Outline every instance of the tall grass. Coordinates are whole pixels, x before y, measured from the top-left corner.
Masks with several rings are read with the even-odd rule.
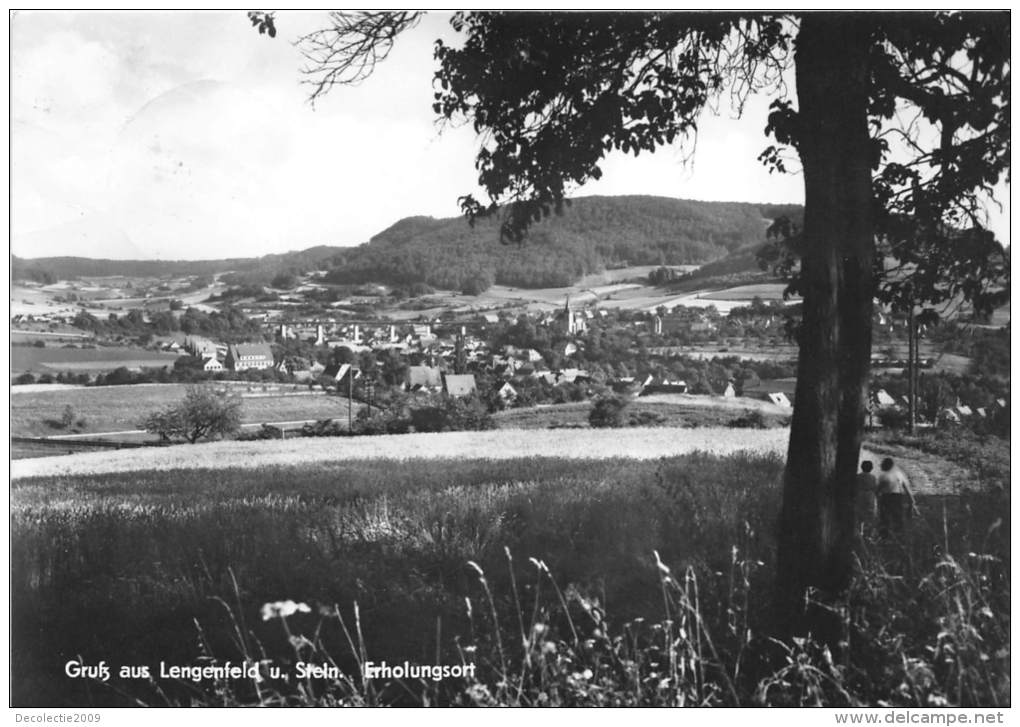
[[[17,480],[12,489],[12,703],[19,706],[145,703],[250,704],[646,704],[695,705],[777,704],[995,704],[1008,698],[1008,511],[999,495],[923,500],[923,517],[903,540],[862,544],[855,588],[840,609],[847,643],[834,654],[810,640],[779,642],[771,639],[769,601],[782,461],[776,456],[695,454],[655,461],[567,459],[319,463],[300,466],[114,474]],[[63,662],[76,656],[122,664],[188,663],[248,657],[290,669],[298,659],[336,663],[349,677],[332,681],[203,684],[117,682],[103,689],[62,678]],[[365,660],[480,664],[476,680],[433,683],[365,683],[357,666]],[[309,604],[309,612],[262,620],[262,606],[290,598]]]

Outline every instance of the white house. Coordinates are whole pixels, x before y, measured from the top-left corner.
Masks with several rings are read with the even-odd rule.
[[[786,408],[792,408],[792,405],[785,393],[781,392],[776,392],[767,394],[768,399],[774,404]]]
[[[875,400],[879,407],[892,407],[896,405],[896,400],[883,389],[879,389],[875,394]]]
[[[515,388],[507,381],[497,392],[497,394],[504,403],[511,403],[516,400],[518,394]]]

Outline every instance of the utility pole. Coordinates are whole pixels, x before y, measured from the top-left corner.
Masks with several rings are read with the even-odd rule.
[[[353,433],[352,402],[353,404],[353,365],[349,365],[347,373],[349,386],[348,399],[348,405],[349,433]]]
[[[911,304],[908,317],[908,360],[907,364],[908,384],[908,404],[909,432],[914,435],[916,427],[916,407],[917,357],[917,327],[914,306]]]

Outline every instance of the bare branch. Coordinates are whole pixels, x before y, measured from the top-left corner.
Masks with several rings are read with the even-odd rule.
[[[294,44],[307,62],[300,71],[309,78],[302,82],[313,87],[308,100],[312,104],[335,85],[357,85],[371,74],[377,64],[387,58],[392,49],[394,41],[400,33],[417,25],[423,15],[421,11],[388,11],[382,12],[330,13],[330,27],[318,30],[301,37]]]

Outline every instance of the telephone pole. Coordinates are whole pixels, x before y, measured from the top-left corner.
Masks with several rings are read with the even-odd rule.
[[[909,432],[914,435],[916,427],[916,369],[917,329],[914,306],[911,305],[908,317],[908,359],[907,364],[908,386],[908,410]]]

